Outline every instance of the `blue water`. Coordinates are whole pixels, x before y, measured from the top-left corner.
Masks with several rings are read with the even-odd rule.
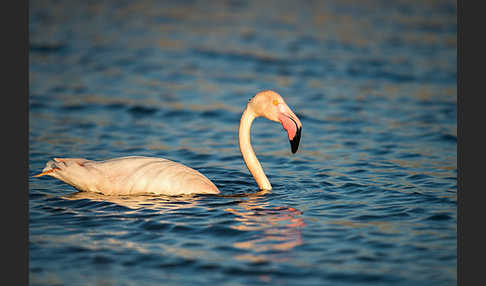
[[[51,157],[80,157],[97,160],[130,155],[158,156],[181,162],[202,172],[220,188],[223,196],[168,197],[160,196],[114,197],[78,192],[72,187],[47,176],[29,179],[29,279],[31,285],[322,285],[456,285],[457,274],[456,57],[456,1],[328,1],[30,1],[29,6],[29,97],[29,175],[39,173]],[[258,118],[252,128],[252,144],[274,188],[270,193],[259,192],[240,155],[237,140],[238,121],[249,98],[262,89],[279,91],[304,125],[298,153],[291,154],[287,136],[279,124]]]

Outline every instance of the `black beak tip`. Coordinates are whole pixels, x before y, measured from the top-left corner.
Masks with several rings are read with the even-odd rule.
[[[297,127],[297,131],[295,136],[291,141],[290,139],[291,151],[294,155],[297,152],[299,145],[301,134],[302,127],[298,128]]]

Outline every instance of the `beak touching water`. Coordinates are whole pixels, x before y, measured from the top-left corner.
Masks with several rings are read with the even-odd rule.
[[[285,130],[287,131],[292,153],[296,153],[299,145],[301,135],[302,125],[298,118],[290,109],[286,104],[279,104],[278,107],[279,111],[278,118],[282,125]]]

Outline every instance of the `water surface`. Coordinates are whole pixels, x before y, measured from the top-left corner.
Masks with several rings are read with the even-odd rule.
[[[51,157],[81,157],[98,160],[133,155],[164,157],[198,169],[219,187],[223,196],[166,197],[162,196],[110,197],[78,192],[73,188],[50,177],[29,178],[29,279],[31,285],[294,285],[455,285],[457,256],[456,75],[456,5],[454,1],[417,2],[399,1],[308,1],[305,5],[297,1],[103,1],[33,1],[29,3],[30,64],[29,69],[29,125],[30,175],[37,174]],[[279,91],[304,125],[298,153],[291,154],[287,136],[279,124],[262,119],[255,120],[252,131],[252,144],[273,186],[272,192],[259,192],[240,155],[237,140],[238,121],[249,98],[262,89]]]

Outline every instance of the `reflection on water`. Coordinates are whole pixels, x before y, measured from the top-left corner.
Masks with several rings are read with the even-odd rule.
[[[236,215],[235,219],[239,223],[231,227],[241,231],[257,231],[259,234],[251,239],[234,243],[233,246],[237,248],[247,250],[246,254],[235,255],[235,259],[244,260],[255,263],[262,263],[270,261],[281,261],[290,259],[289,255],[284,253],[303,243],[300,228],[305,227],[305,223],[301,216],[302,212],[290,207],[271,207],[268,202],[261,201],[261,198],[253,197],[246,201],[238,203],[238,209],[228,208],[224,210]]]
[[[288,251],[302,243],[300,229],[306,226],[302,216],[302,212],[292,207],[271,207],[269,202],[262,201],[264,195],[269,191],[260,191],[256,193],[228,196],[234,198],[247,198],[247,200],[238,202],[238,209],[228,208],[224,210],[234,215],[234,219],[237,223],[229,227],[241,231],[257,232],[261,234],[246,241],[234,242],[234,247],[253,251],[257,253],[266,253],[270,251],[277,251],[281,252]],[[181,196],[158,196],[148,195],[126,196],[110,196],[87,192],[75,192],[59,198],[73,201],[88,200],[92,202],[107,202],[133,210],[153,210],[152,214],[163,214],[174,210],[193,209],[199,205],[200,196],[189,195]],[[265,262],[276,258],[281,259],[282,254],[258,255],[244,254],[235,256],[236,259],[248,260],[252,262]],[[111,244],[119,244],[124,242],[114,239],[110,239],[105,242]],[[123,247],[136,247],[135,243],[128,243]],[[140,249],[138,250],[146,253],[146,250]],[[179,250],[184,253],[184,250]]]
[[[195,207],[197,204],[198,197],[192,195],[176,196],[165,196],[143,195],[126,196],[112,195],[105,195],[97,193],[85,192],[75,192],[61,197],[62,199],[69,200],[87,200],[112,203],[127,208],[135,210],[143,208],[145,209],[160,210],[187,208]]]
[[[29,3],[29,172],[36,175],[52,157],[80,157],[95,160],[134,155],[164,157],[198,169],[218,186],[222,193],[216,196],[165,197],[161,196],[112,197],[80,192],[50,177],[29,178],[29,277],[32,285],[256,285],[269,284],[338,285],[455,285],[457,280],[456,211],[457,204],[456,3],[452,1],[310,1],[303,5],[298,1],[62,1],[40,0]],[[252,129],[252,144],[273,187],[271,192],[260,192],[241,159],[237,138],[239,119],[249,98],[262,89],[274,89],[282,95],[304,124],[298,153],[290,154],[287,136],[278,123],[257,119]]]

